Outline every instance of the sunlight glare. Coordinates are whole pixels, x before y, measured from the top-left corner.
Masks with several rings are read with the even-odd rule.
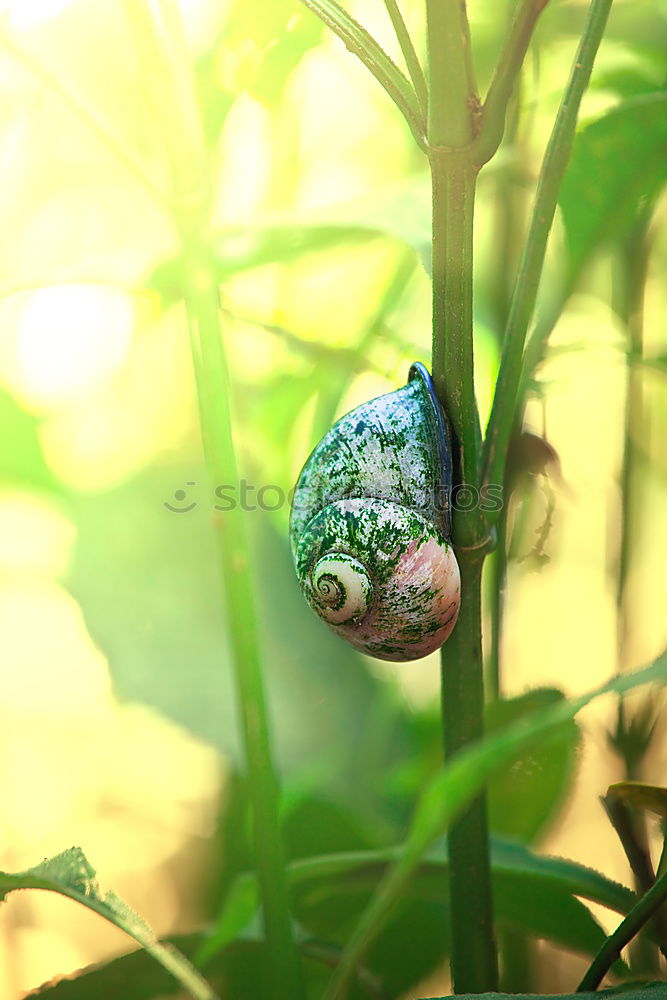
[[[119,288],[82,284],[67,284],[40,289],[29,295],[18,322],[17,347],[21,393],[36,404],[58,403],[70,399],[72,394],[89,390],[119,369],[126,359],[129,351],[135,316],[134,304],[129,294]]]
[[[7,490],[0,493],[0,572],[38,573],[51,577],[59,577],[67,567],[76,532],[74,526],[54,504],[38,494],[19,490]]]
[[[11,27],[18,30],[28,29],[42,22],[57,16],[73,3],[73,0],[7,0],[0,4],[0,12],[6,13]]]
[[[87,717],[109,704],[111,694],[110,681],[106,661],[88,633],[81,609],[73,597],[57,584],[46,580],[28,580],[24,582],[16,578],[0,584],[0,633],[3,638],[3,670],[0,674],[0,701],[6,710],[35,712],[40,711],[49,716],[57,713],[61,719]]]

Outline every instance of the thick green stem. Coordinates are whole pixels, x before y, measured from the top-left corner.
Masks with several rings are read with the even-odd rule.
[[[184,293],[198,396],[203,447],[211,486],[239,480],[232,432],[229,378],[223,342],[216,268],[211,246],[208,164],[191,69],[176,0],[155,0],[138,4],[128,0],[127,8],[135,26],[141,54],[148,69],[147,85],[170,165],[174,203],[174,219],[182,249]],[[267,986],[275,1000],[299,1000],[304,994],[300,964],[292,936],[279,817],[279,788],[271,745],[261,661],[245,513],[238,507],[217,516],[213,525],[229,632],[253,812],[253,826],[257,869],[260,884],[271,981]]]
[[[486,799],[483,795],[474,801],[449,831],[452,980],[455,993],[479,993],[498,989],[496,952],[493,921]],[[446,759],[451,759],[470,742],[481,739],[483,732],[483,708],[484,702],[481,635],[481,574],[483,555],[478,551],[458,551],[462,588],[462,601],[457,625],[442,653],[442,705]]]
[[[474,132],[474,113],[479,105],[475,87],[470,42],[470,36],[464,0],[426,0],[427,22],[429,101],[427,125],[427,135],[430,146],[453,149],[465,146],[470,142]]]
[[[458,0],[427,0],[429,67],[429,102],[428,135],[433,197],[433,377],[452,424],[458,460],[457,483],[476,490],[479,483],[478,453],[479,427],[473,376],[472,294],[473,216],[476,172],[467,148],[474,133],[476,101],[465,6]],[[477,504],[464,511],[454,502],[453,535],[462,578],[462,593],[458,624],[442,652],[442,702],[445,755],[447,761],[483,733],[483,671],[481,633],[481,574],[487,531]],[[483,992],[497,990],[497,964],[494,938],[487,821],[485,797],[479,796],[449,830],[452,973],[456,992]]]
[[[437,390],[449,416],[458,448],[460,482],[476,488],[479,481],[478,456],[478,417],[474,389],[474,370],[472,328],[472,252],[473,218],[476,172],[469,164],[465,155],[432,148],[430,155],[433,199],[433,258],[432,263],[433,285],[433,375]],[[485,534],[478,509],[474,509],[454,520],[454,541],[463,545],[475,545]]]
[[[581,98],[588,84],[593,64],[606,24],[612,0],[591,0],[584,30],[543,161],[528,234],[525,243],[505,334],[504,347],[485,444],[483,482],[488,485],[502,482],[508,444],[514,422],[521,375],[524,342],[535,304],[548,238],[556,208],[558,195],[571,150]]]

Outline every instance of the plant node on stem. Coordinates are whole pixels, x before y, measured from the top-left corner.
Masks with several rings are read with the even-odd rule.
[[[480,432],[473,377],[472,296],[473,214],[477,168],[470,156],[470,144],[475,132],[477,103],[465,5],[458,0],[427,0],[429,67],[428,144],[433,196],[433,378],[451,421],[459,460],[457,485],[478,489]],[[453,536],[461,573],[461,604],[458,623],[441,654],[442,703],[445,756],[448,761],[467,744],[480,738],[483,730],[483,671],[481,633],[481,573],[488,532],[481,510],[454,511]],[[496,949],[494,937],[486,800],[482,794],[453,825],[449,833],[452,974],[455,992],[488,992],[498,988]]]

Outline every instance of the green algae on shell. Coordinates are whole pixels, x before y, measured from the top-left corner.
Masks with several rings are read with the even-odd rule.
[[[455,556],[448,541],[451,458],[447,421],[438,404],[428,372],[422,365],[412,366],[408,386],[361,405],[336,423],[317,446],[304,467],[296,487],[291,516],[290,536],[297,572],[306,600],[331,628],[361,651],[388,660],[414,660],[440,647],[455,625],[460,599],[460,578]]]

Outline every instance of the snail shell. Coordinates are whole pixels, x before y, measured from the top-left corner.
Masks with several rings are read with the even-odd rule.
[[[459,568],[449,540],[452,467],[449,427],[426,368],[418,362],[411,367],[407,386],[359,406],[335,423],[312,452],[298,479],[292,504],[290,538],[297,573],[304,596],[316,613],[337,633],[362,652],[384,659],[398,661],[417,659],[437,649],[447,639],[456,622],[460,600]]]

